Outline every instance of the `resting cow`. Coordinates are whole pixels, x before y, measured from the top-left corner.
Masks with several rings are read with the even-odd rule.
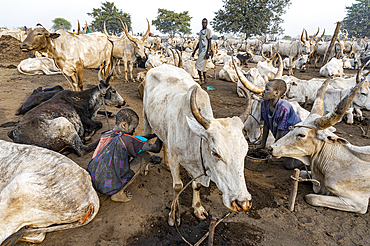
[[[95,217],[99,209],[99,199],[92,185],[89,173],[68,158],[60,154],[50,150],[34,146],[12,143],[0,140],[0,170],[1,174],[0,183],[0,245],[13,245],[19,240],[27,241],[35,243],[39,243],[44,240],[46,232],[49,232],[79,227],[87,224]]]
[[[8,132],[8,136],[16,143],[30,144],[51,149],[58,152],[63,150],[67,147],[72,148],[80,156],[90,151],[94,150],[97,144],[83,145],[83,140],[85,133],[93,133],[102,127],[102,122],[92,120],[96,115],[104,99],[105,105],[120,107],[126,103],[123,99],[109,83],[109,80],[113,72],[113,68],[104,81],[101,77],[103,66],[98,73],[100,84],[90,89],[79,92],[65,90],[58,93],[52,98],[27,112],[18,124],[18,125]]]
[[[37,57],[35,58],[29,58],[21,61],[17,68],[20,73],[28,75],[33,75],[40,74],[51,75],[60,74],[61,72],[55,65],[54,61],[51,59],[47,57]]]
[[[305,200],[310,204],[314,206],[321,206],[346,211],[354,212],[364,214],[367,210],[370,194],[370,146],[362,147],[354,146],[344,139],[327,130],[331,126],[337,123],[342,117],[366,79],[365,77],[361,82],[356,85],[346,97],[342,99],[334,110],[324,115],[324,96],[329,80],[327,80],[318,91],[312,110],[307,119],[293,127],[290,132],[271,146],[270,150],[273,156],[278,157],[292,157],[300,160],[306,165],[311,167],[312,178],[320,182],[320,185],[314,185],[313,190],[315,194],[309,194],[305,196]],[[306,178],[308,172],[302,172],[302,177]]]
[[[193,178],[199,177],[193,183],[193,200],[192,205],[196,216],[201,219],[205,219],[206,211],[201,204],[199,190],[202,185],[208,187],[210,178],[222,192],[224,205],[232,211],[247,211],[251,206],[251,196],[247,189],[244,176],[244,159],[248,150],[248,144],[242,132],[243,124],[250,112],[250,96],[247,97],[247,106],[245,112],[239,117],[214,119],[209,97],[191,77],[185,70],[164,64],[151,70],[147,73],[143,104],[143,114],[145,133],[150,133],[152,129],[168,148],[168,154],[174,189],[176,197],[183,187],[180,175],[180,165],[184,167]],[[180,216],[178,199],[173,201],[169,218],[169,224],[173,226],[175,222],[180,222]]]

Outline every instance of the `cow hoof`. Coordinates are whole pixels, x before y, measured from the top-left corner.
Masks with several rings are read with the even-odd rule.
[[[169,225],[173,227],[175,225],[175,221],[172,217],[169,217],[168,222]],[[177,222],[177,226],[179,226],[181,221],[181,219],[179,218],[175,220],[178,221]]]
[[[208,215],[208,213],[204,208],[202,205],[200,208],[198,208],[194,209],[194,212],[195,216],[201,220],[205,220]]]

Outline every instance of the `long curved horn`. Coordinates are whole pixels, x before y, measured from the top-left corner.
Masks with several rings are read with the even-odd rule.
[[[182,56],[180,51],[176,49],[175,49],[178,55],[179,59],[178,66],[179,68],[183,68],[182,60]]]
[[[100,67],[98,74],[98,78],[99,82],[104,84],[105,82],[103,78],[102,77],[102,71],[105,67],[106,66],[104,63],[104,65]]]
[[[309,41],[308,34],[306,29],[304,29],[306,38],[306,41]]]
[[[346,41],[348,37],[348,31],[345,29],[344,28],[345,33],[346,33],[344,38],[343,41]]]
[[[247,100],[245,109],[244,111],[239,117],[243,123],[244,125],[244,123],[248,118],[250,114],[251,110],[251,99],[249,91],[244,87],[239,87],[241,86],[237,87],[243,90],[243,91],[245,95]]]
[[[176,58],[175,53],[172,48],[169,48],[173,56],[174,62],[174,66],[176,66]]]
[[[123,26],[124,30],[125,33],[127,38],[132,42],[136,43],[137,41],[129,34],[127,29],[128,29],[126,24]]]
[[[318,89],[316,97],[310,113],[310,115],[313,114],[317,114],[321,116],[323,115],[324,109],[324,97],[327,86],[329,83],[329,82],[333,75],[331,75],[323,82],[322,86]]]
[[[78,22],[77,35],[81,34],[80,33],[80,24],[79,20],[77,20]]]
[[[266,61],[267,59],[268,58],[264,56],[263,51],[263,46],[261,46],[261,53],[262,59],[263,57]]]
[[[324,37],[325,33],[325,29],[324,29],[323,33],[320,38],[315,42],[317,43],[318,42]]]
[[[272,57],[270,59],[271,61],[276,57],[277,53],[277,51],[275,47],[271,47],[274,49],[274,55],[272,55]]]
[[[103,28],[104,32],[107,37],[111,37],[110,36],[107,31],[106,26],[106,21],[104,21]]]
[[[109,81],[113,74],[115,66],[116,66],[116,63],[112,63],[112,65],[111,69],[109,73],[105,79],[104,83],[105,85],[109,85]]]
[[[85,21],[85,28],[83,30],[82,34],[86,34],[87,33],[87,29],[88,25],[87,26],[87,21]]]
[[[314,38],[316,38],[319,33],[319,28],[318,26],[318,30],[317,33],[308,41],[312,42],[310,41],[314,40]]]
[[[351,50],[348,56],[346,57],[349,59],[353,52],[353,47],[351,43],[349,45],[351,46]]]
[[[320,128],[325,129],[337,123],[343,116],[350,105],[352,101],[360,89],[366,79],[367,78],[363,78],[360,83],[357,84],[340,102],[336,107],[334,110],[319,118],[315,120],[315,125]]]
[[[302,30],[301,38],[301,42],[305,43],[303,42],[305,42],[303,38],[304,31],[305,29]]]
[[[120,36],[121,40],[122,39],[126,38],[125,32],[123,32]],[[118,18],[120,21],[122,25],[123,28],[124,26],[124,25],[123,21],[119,18]]]
[[[274,79],[281,79],[283,74],[283,62],[281,57],[279,53],[275,52],[278,54],[279,62],[279,67]]]
[[[368,66],[370,62],[370,60],[368,60],[368,62],[362,66],[360,70],[358,72],[356,76],[356,84],[360,83],[360,75],[363,75],[363,72],[364,68]],[[367,77],[368,73],[367,75],[364,76]]]
[[[144,41],[149,37],[150,29],[150,25],[148,19],[146,19],[148,24],[148,28],[147,31],[142,38],[142,41]]]
[[[232,62],[237,75],[239,79],[246,88],[251,91],[257,94],[258,94],[262,93],[264,89],[263,88],[253,84],[247,80],[244,76],[240,76],[240,75],[237,69],[232,55]]]
[[[191,93],[190,104],[192,113],[195,118],[206,130],[208,129],[210,125],[210,121],[202,116],[196,104],[196,95],[198,88],[198,86],[196,86]]]

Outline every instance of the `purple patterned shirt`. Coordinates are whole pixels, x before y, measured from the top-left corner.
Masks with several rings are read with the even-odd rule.
[[[272,132],[276,139],[277,130],[284,130],[284,135],[289,132],[289,126],[293,126],[302,121],[301,120],[289,102],[283,99],[279,99],[275,107],[274,113],[270,116],[269,105],[269,100],[263,100],[261,104],[261,116],[260,120],[265,121],[268,127]]]

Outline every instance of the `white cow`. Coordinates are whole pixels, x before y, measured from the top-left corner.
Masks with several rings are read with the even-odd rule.
[[[342,59],[338,59],[334,57],[331,60],[323,66],[321,67],[320,72],[319,72],[321,76],[327,77],[333,75],[336,77],[343,77],[343,63]]]
[[[219,77],[221,80],[225,80],[229,82],[232,82],[237,83],[238,79],[238,77],[233,67],[232,63],[232,59],[228,59],[228,60],[224,62],[224,66],[223,67],[219,72]],[[237,68],[240,72],[241,74],[241,64],[239,60],[240,59],[235,58],[237,66]]]
[[[143,104],[143,119],[146,133],[153,131],[163,142],[168,148],[168,156],[176,198],[183,187],[180,175],[180,165],[184,167],[193,178],[197,178],[193,183],[193,200],[192,205],[196,216],[201,219],[205,219],[206,211],[201,204],[199,190],[202,185],[207,187],[211,179],[223,193],[223,204],[232,211],[245,211],[251,207],[251,196],[247,189],[244,177],[244,159],[247,153],[248,145],[242,133],[243,124],[250,112],[250,96],[247,102],[247,107],[244,113],[239,117],[214,119],[208,94],[193,80],[189,74],[182,69],[164,64],[151,70],[147,73]],[[175,200],[172,204],[168,223],[173,226],[175,221],[180,222],[179,202]]]
[[[49,75],[60,74],[61,72],[55,65],[54,60],[46,57],[37,57],[35,58],[29,58],[21,61],[19,65],[17,67],[18,71],[23,74],[30,75],[42,74]]]
[[[30,145],[16,144],[0,140],[0,170],[1,174],[0,183],[0,245],[13,245],[19,240],[27,241],[35,243],[39,243],[44,240],[46,232],[49,232],[79,227],[87,224],[95,217],[99,209],[99,199],[97,194],[93,187],[89,173],[74,162],[61,154],[47,149]]]
[[[293,130],[280,139],[270,147],[271,154],[276,157],[290,157],[298,159],[311,168],[312,179],[319,181],[320,185],[314,184],[313,188],[314,194],[309,194],[305,196],[306,202],[313,206],[319,206],[363,214],[367,212],[370,194],[370,147],[367,146],[363,147],[354,146],[344,139],[327,130],[327,128],[337,123],[343,115],[354,97],[360,89],[363,84],[364,79],[338,104],[335,110],[323,115],[323,105],[325,91],[328,81],[319,90],[309,117],[304,121],[294,126]],[[302,178],[307,178],[308,173],[302,170],[301,174]]]

